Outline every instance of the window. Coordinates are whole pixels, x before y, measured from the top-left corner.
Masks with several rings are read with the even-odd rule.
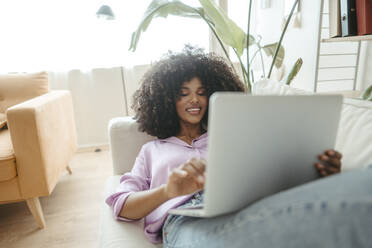
[[[83,1],[66,0],[62,1],[52,0],[35,0],[31,1],[16,0],[0,2],[0,30],[2,37],[0,44],[0,70],[4,72],[15,71],[54,70],[79,69],[85,68],[108,67],[120,65],[126,65],[147,64],[156,59],[169,50],[180,51],[186,42],[204,48],[208,51],[209,34],[207,25],[204,24],[202,20],[176,17],[156,18],[150,25],[147,31],[143,33],[135,53],[129,52],[131,34],[137,27],[148,5],[151,0],[131,1],[101,1],[97,0]],[[108,4],[112,9],[116,17],[113,21],[97,19],[95,13],[102,4]],[[190,1],[194,4],[199,1]]]

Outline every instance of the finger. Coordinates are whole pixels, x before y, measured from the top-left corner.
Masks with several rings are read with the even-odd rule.
[[[318,159],[321,161],[325,164],[329,166],[335,167],[335,168],[339,169],[341,166],[341,160],[337,158],[333,157],[330,157],[324,154],[321,155],[320,156],[319,154]]]
[[[200,162],[204,164],[205,167],[207,163],[206,159],[202,158],[200,158],[199,161]]]
[[[337,158],[341,160],[342,158],[342,154],[340,152],[336,151],[335,150],[336,155],[336,159]]]
[[[320,155],[319,154],[318,158],[324,166],[324,168],[327,172],[331,174],[338,173],[340,172],[341,165],[341,161],[335,158],[331,158],[324,154]]]
[[[325,166],[323,164],[319,163],[314,163],[314,167],[315,167],[319,174],[320,174],[322,173],[320,172],[325,170]]]
[[[333,174],[340,173],[340,169],[329,166],[319,163],[315,163],[314,165],[318,171],[322,176],[332,175]]]
[[[187,164],[191,164],[199,174],[204,175],[206,165],[206,161],[204,159],[200,159],[192,158],[186,163],[185,162],[185,166]]]
[[[341,160],[337,158],[332,157],[334,158],[329,158],[329,162],[330,166],[334,167],[338,169],[342,168],[341,167]]]
[[[319,171],[324,169],[324,165],[320,163],[314,163],[314,167]]]
[[[341,171],[337,168],[330,166],[325,166],[325,169],[324,170],[329,174],[335,174],[340,172]]]
[[[329,149],[325,151],[324,154],[328,155],[329,156],[335,156],[335,151],[333,149]]]
[[[175,173],[173,174],[179,177],[184,178],[188,176],[188,173],[184,170],[177,168],[172,171],[172,173]]]
[[[204,182],[204,178],[194,167],[191,163],[187,163],[184,167],[183,170],[187,171],[187,172],[195,181],[199,183],[203,183]]]
[[[207,161],[205,159],[201,158],[199,161],[199,162],[201,165],[203,173],[203,176],[205,176],[205,173],[207,165]]]
[[[190,159],[186,162],[200,162],[204,164],[206,164],[207,163],[205,159],[203,158],[199,158],[199,159],[194,157]]]
[[[324,177],[328,176],[328,174],[325,170],[321,170],[319,171],[321,176]]]
[[[194,158],[189,159],[186,163],[190,163],[198,161],[197,160],[197,159],[193,157]]]
[[[331,149],[326,151],[325,150],[325,154],[331,157],[336,157],[334,158],[340,159],[342,158],[342,154],[339,152],[335,150]]]
[[[323,177],[328,175],[328,174],[325,170],[325,166],[323,164],[319,163],[314,163],[314,166],[318,172],[320,176],[324,176]]]
[[[203,161],[197,160],[189,163],[196,169],[199,174],[203,175],[205,170],[205,163]]]
[[[322,162],[323,165],[327,164],[329,161],[329,157],[326,155],[324,154],[320,154],[322,155],[318,155],[318,159],[321,163]]]

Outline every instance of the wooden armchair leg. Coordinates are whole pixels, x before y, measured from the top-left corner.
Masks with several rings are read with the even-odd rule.
[[[40,203],[39,198],[37,197],[33,198],[30,198],[26,200],[28,207],[30,211],[36,220],[40,228],[43,229],[45,226],[45,222],[44,217]]]
[[[67,165],[66,169],[71,176],[72,172],[72,171],[70,167],[68,166]]]

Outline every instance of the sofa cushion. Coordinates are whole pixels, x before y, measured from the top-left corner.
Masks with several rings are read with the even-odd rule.
[[[255,83],[252,87],[252,95],[303,95],[314,94],[311,92],[291,87],[283,83],[278,82],[278,81],[268,79],[264,79]]]
[[[46,93],[49,91],[48,78],[48,74],[45,72],[38,73],[28,73],[12,74],[0,75],[0,113],[5,113],[9,107],[25,101],[35,97]]]
[[[6,122],[6,115],[4,113],[0,113],[0,131],[4,126],[5,128]]]
[[[0,182],[9,180],[15,177],[16,177],[15,157],[11,141],[10,134],[9,130],[1,130],[0,133]]]
[[[339,151],[343,154],[342,164],[342,170],[346,171],[351,169],[364,168],[372,164],[372,102],[356,99],[344,98],[340,119],[340,122],[336,140],[335,149]],[[314,94],[314,93],[290,87],[286,85],[273,80],[269,80],[265,79],[257,82],[252,88],[252,95],[286,95],[309,94]]]
[[[356,99],[345,98],[343,103],[336,145],[336,149],[340,151],[343,155],[342,161],[344,170],[360,168],[365,168],[370,165],[372,165],[372,102]]]

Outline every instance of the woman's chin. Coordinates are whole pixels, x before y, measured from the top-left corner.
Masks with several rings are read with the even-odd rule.
[[[203,118],[197,117],[193,118],[188,118],[183,120],[184,123],[192,125],[196,125],[200,124],[200,123],[202,119]]]
[[[193,125],[200,125],[201,119],[200,120],[194,121],[189,121],[186,123]]]

